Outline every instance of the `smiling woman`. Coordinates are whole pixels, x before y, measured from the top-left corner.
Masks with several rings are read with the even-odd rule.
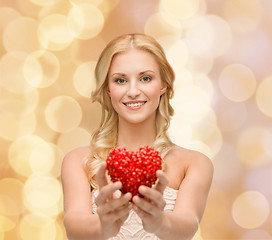
[[[204,211],[213,173],[213,168],[210,160],[204,155],[198,152],[182,148],[174,144],[168,136],[167,132],[173,112],[170,101],[173,95],[173,89],[174,73],[165,56],[163,49],[153,38],[142,34],[127,34],[119,37],[110,42],[101,54],[96,66],[95,75],[97,86],[92,96],[93,101],[100,102],[102,109],[102,115],[101,124],[92,136],[91,146],[78,148],[68,153],[64,159],[62,167],[62,179],[64,194],[64,221],[67,234],[70,239],[191,239],[197,230]],[[111,183],[106,168],[110,171],[107,159],[111,160],[116,171]],[[153,174],[148,169],[157,164],[157,157],[159,153],[161,160],[161,166]],[[124,189],[133,189],[139,182],[144,184],[131,192]],[[149,179],[158,179],[152,187]],[[116,155],[112,152],[121,152]]]
[[[112,102],[113,107],[118,114],[120,123],[118,125],[123,126],[122,121],[130,121],[136,124],[144,121],[147,117],[151,119],[154,130],[154,136],[156,131],[155,127],[153,124],[156,114],[156,110],[159,104],[160,97],[166,90],[166,86],[164,86],[161,80],[160,74],[157,62],[151,53],[142,50],[138,50],[133,48],[133,49],[117,55],[113,58],[109,71],[108,86],[107,90]]]

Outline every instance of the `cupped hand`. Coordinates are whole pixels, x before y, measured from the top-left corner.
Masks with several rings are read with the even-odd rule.
[[[142,198],[138,196],[134,196],[132,200],[134,204],[134,210],[142,220],[143,226],[145,231],[154,233],[158,231],[161,227],[163,223],[164,219],[164,208],[166,203],[163,197],[163,193],[165,189],[168,184],[168,179],[165,173],[160,170],[159,169],[156,173],[158,180],[156,184],[151,188],[144,186],[139,186],[139,193],[144,197]]]
[[[118,233],[125,220],[128,218],[129,212],[132,207],[130,202],[131,198],[131,193],[127,193],[118,197],[114,196],[114,193],[118,190],[120,190],[122,186],[121,182],[108,183],[106,176],[106,163],[102,163],[98,171],[96,176],[99,188],[99,193],[96,199],[97,211],[100,220],[102,233],[106,238],[114,236]]]

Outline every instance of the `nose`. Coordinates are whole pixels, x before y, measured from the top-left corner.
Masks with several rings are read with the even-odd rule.
[[[136,98],[140,93],[140,91],[138,83],[135,81],[131,81],[129,84],[128,88],[127,95],[132,98]]]

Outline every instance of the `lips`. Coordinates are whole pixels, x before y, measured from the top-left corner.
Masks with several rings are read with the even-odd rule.
[[[141,106],[145,104],[147,102],[145,101],[142,101],[138,102],[127,102],[123,104],[126,105],[128,107],[132,108],[136,108]]]

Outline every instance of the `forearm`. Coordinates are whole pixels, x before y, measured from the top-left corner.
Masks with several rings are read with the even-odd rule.
[[[172,240],[187,240],[192,239],[198,228],[199,224],[197,219],[192,217],[180,216],[179,215],[172,212],[165,212],[164,219],[162,226],[159,230],[159,231],[155,233],[160,239],[165,240],[171,239]]]
[[[93,240],[91,239],[99,240],[103,240],[107,239],[103,236],[101,229],[100,221],[98,215],[91,214],[77,213],[69,213],[64,215],[64,223],[68,239],[71,240]]]

